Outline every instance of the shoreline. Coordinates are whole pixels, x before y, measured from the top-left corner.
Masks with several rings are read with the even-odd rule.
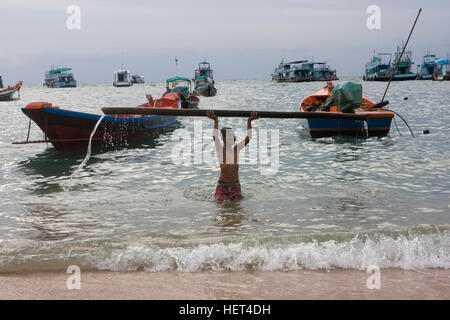
[[[187,300],[222,299],[262,299],[266,300],[341,299],[441,299],[450,300],[450,269],[405,270],[399,269],[380,269],[380,289],[367,289],[367,280],[371,275],[364,271],[349,269],[335,269],[328,271],[313,271],[309,270],[289,271],[251,271],[186,273],[182,272],[147,272],[143,271],[127,272],[99,271],[81,271],[81,288],[69,290],[66,285],[67,278],[72,276],[64,272],[0,273],[0,300],[28,299],[32,300],[75,299],[92,299],[96,300],[115,299]]]

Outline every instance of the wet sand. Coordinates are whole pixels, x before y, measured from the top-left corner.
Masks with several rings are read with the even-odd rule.
[[[58,273],[8,273],[0,274],[0,299],[446,299],[450,299],[450,270],[438,269],[419,271],[408,271],[397,269],[381,269],[381,288],[369,290],[366,284],[367,279],[370,275],[362,271],[352,270],[310,271],[305,270],[286,272],[279,271],[271,272],[258,271],[226,272],[205,272],[193,273],[171,272],[158,273],[142,272],[99,272],[89,271],[81,273],[81,289],[67,290],[66,280],[69,275],[64,272]]]

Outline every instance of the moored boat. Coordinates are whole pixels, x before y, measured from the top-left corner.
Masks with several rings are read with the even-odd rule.
[[[399,46],[394,56],[394,60],[392,61],[392,53],[379,53],[376,55],[374,54],[371,60],[365,66],[365,74],[362,78],[366,81],[389,81],[394,68],[393,66],[397,65],[397,69],[391,80],[394,81],[415,80],[417,75],[411,71],[412,65],[413,63],[411,59],[412,55],[412,51],[405,51],[403,55],[400,60],[401,51]]]
[[[412,52],[408,50],[404,52],[403,57],[402,55],[400,59],[401,51],[402,51],[400,47],[397,47],[397,49],[393,63],[393,67],[397,64],[397,69],[393,77],[393,80],[401,81],[408,80],[415,80],[417,76],[416,74],[412,72],[412,64],[414,64],[414,62],[412,62]]]
[[[217,90],[214,85],[214,81],[209,78],[205,76],[201,76],[195,79],[195,88],[193,94],[197,96],[201,95],[202,96],[209,97],[214,96],[217,94]]]
[[[132,86],[131,76],[130,71],[125,69],[122,66],[121,69],[115,71],[114,73],[114,77],[113,86],[116,87],[128,87]]]
[[[163,95],[163,98],[167,94],[177,93],[181,93],[180,97],[182,101],[182,108],[197,108],[199,103],[199,98],[192,93],[192,86],[190,78],[180,77],[176,77],[170,78],[166,80],[166,91]]]
[[[76,87],[77,84],[72,72],[71,73],[72,68],[68,68],[64,67],[62,68],[58,68],[50,67],[52,68],[45,73],[44,87],[45,85],[49,88],[65,88]]]
[[[369,81],[389,81],[391,73],[391,63],[392,53],[381,53],[375,54],[375,52],[372,58],[365,66],[365,73],[362,80]]]
[[[298,82],[321,81],[329,81],[338,80],[336,74],[336,70],[332,70],[325,62],[317,62],[305,60],[301,60],[284,63],[284,58],[280,63],[278,67],[274,70],[274,74],[272,75],[272,79],[278,82]]]
[[[439,81],[446,80],[450,80],[450,57],[445,57],[447,58],[442,58],[436,59],[436,63],[435,70],[433,74],[433,80],[441,80]]]
[[[144,76],[137,74],[133,74],[131,77],[131,82],[134,84],[143,84],[145,83]]]
[[[432,54],[428,54],[423,57],[423,59],[422,64],[417,66],[418,68],[417,79],[420,80],[430,80],[432,79],[436,64],[435,62],[436,56]]]
[[[48,102],[32,102],[22,109],[23,113],[36,123],[45,134],[45,140],[18,142],[17,144],[45,142],[50,142],[58,151],[71,151],[87,147],[90,136],[101,115],[74,111],[59,108]],[[113,146],[120,146],[126,144],[131,140],[140,138],[151,137],[165,131],[170,125],[176,121],[176,116],[146,116],[124,115],[105,115],[98,127],[92,139],[92,145]],[[158,108],[170,108],[177,109],[181,108],[181,102],[178,94],[171,94],[157,100],[149,99],[150,101],[139,106],[141,108],[153,107]]]
[[[391,123],[394,113],[385,109],[382,104],[377,105],[372,101],[362,96],[362,84],[349,82],[335,87],[330,81],[326,86],[306,97],[299,103],[299,108],[301,112],[350,113],[368,116],[367,121],[326,119],[310,118],[307,119],[307,130],[313,138],[337,136],[381,136],[389,133]]]
[[[15,93],[19,93],[18,94],[20,98],[20,90],[22,86],[22,81],[18,81],[15,86],[9,86],[6,88],[0,90],[0,101],[8,101],[13,99]]]
[[[199,63],[199,67],[195,70],[195,74],[194,76],[195,82],[194,95],[200,95],[208,97],[216,95],[217,91],[215,87],[214,75],[209,62],[204,61]]]

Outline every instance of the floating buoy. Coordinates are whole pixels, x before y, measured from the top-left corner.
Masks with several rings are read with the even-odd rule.
[[[427,129],[425,129],[424,131],[423,129],[423,134],[428,134],[431,132]]]
[[[404,100],[408,100],[408,97],[404,97]]]

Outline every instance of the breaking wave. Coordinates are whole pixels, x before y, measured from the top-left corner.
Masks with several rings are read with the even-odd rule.
[[[286,271],[302,269],[318,270],[339,268],[364,270],[372,264],[382,268],[419,269],[434,268],[450,268],[450,232],[448,228],[434,228],[432,232],[378,232],[340,236],[326,240],[308,239],[295,243],[288,241],[244,242],[204,244],[187,247],[164,247],[148,244],[130,244],[120,248],[114,248],[84,251],[72,251],[55,255],[54,250],[31,255],[18,252],[12,256],[0,255],[0,271],[11,269],[23,269],[27,263],[33,270],[45,269],[49,266],[76,264],[85,269],[120,271],[132,271],[143,270],[151,272],[177,271],[188,272],[256,270],[268,271],[281,270]]]

